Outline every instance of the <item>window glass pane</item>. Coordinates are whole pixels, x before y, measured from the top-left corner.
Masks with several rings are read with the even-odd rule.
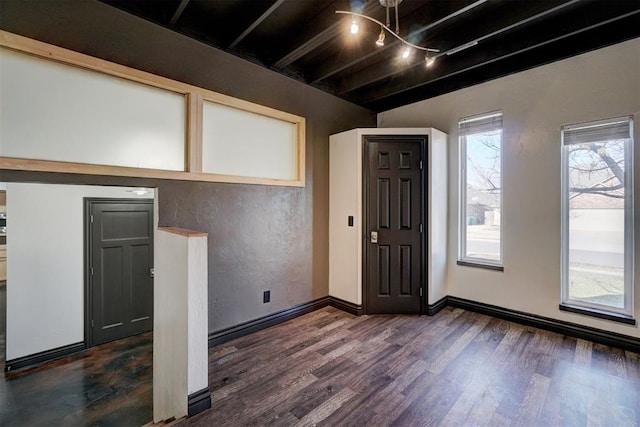
[[[274,118],[205,100],[203,108],[203,172],[226,175],[272,179],[289,180],[297,180],[297,124]]]
[[[462,209],[461,227],[462,239],[462,258],[473,260],[486,260],[493,264],[499,264],[501,260],[501,150],[502,137],[502,115],[493,116],[494,126],[475,127],[471,133],[461,136],[464,153],[464,197]]]
[[[574,143],[565,146],[567,167],[568,203],[568,233],[567,282],[569,299],[591,304],[601,305],[619,309],[625,309],[625,289],[624,270],[625,248],[625,148],[627,139],[598,142]]]

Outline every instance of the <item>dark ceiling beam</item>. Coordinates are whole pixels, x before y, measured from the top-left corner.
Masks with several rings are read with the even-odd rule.
[[[338,73],[354,66],[361,62],[381,53],[392,47],[397,46],[397,43],[391,43],[380,49],[375,50],[366,55],[360,56],[356,59],[337,66],[328,66],[321,70],[312,80],[311,84],[314,84],[326,79]],[[419,34],[458,16],[486,2],[488,0],[479,0],[454,12],[430,24],[424,26],[412,32],[408,35],[407,39],[411,39]]]
[[[249,34],[259,25],[275,11],[280,5],[287,0],[278,0],[270,7],[258,18],[241,34],[227,47],[230,49],[234,48],[237,45]]]
[[[333,25],[326,30],[317,35],[301,45],[273,64],[273,67],[277,69],[281,69],[286,67],[311,52],[338,35],[340,29],[338,25]]]
[[[354,66],[361,62],[380,54],[384,51],[388,49],[393,46],[397,46],[400,42],[393,41],[392,43],[388,43],[383,47],[379,49],[374,50],[369,53],[365,55],[360,55],[355,59],[337,66],[330,66],[326,67],[319,72],[317,77],[313,77],[311,84],[315,84],[328,78],[336,74]]]
[[[416,30],[409,34],[408,39],[411,39],[412,37],[417,35],[460,15],[486,2],[488,0],[479,0],[446,16],[430,24],[424,26]]]
[[[519,21],[506,27],[500,29],[475,39],[472,41],[444,52],[438,53],[435,57],[439,57],[446,54],[450,54],[454,51],[459,51],[467,45],[474,45],[500,34],[524,25],[559,11],[567,7],[582,1],[583,0],[571,0],[562,4],[525,19]]]
[[[173,15],[169,23],[170,27],[174,26],[178,20],[181,16],[184,10],[190,1],[191,0],[182,0]]]
[[[635,10],[582,28],[541,41],[532,45],[528,46],[481,61],[470,61],[472,65],[465,66],[455,70],[448,70],[441,73],[443,74],[427,81],[420,81],[416,83],[408,85],[403,85],[393,88],[381,95],[380,92],[374,93],[368,91],[365,97],[359,99],[360,105],[366,105],[370,107],[374,104],[384,104],[384,100],[401,94],[407,92],[415,91],[419,88],[434,84],[446,79],[450,79],[454,77],[480,68],[501,61],[559,42],[572,37],[577,36],[604,26],[623,21],[640,14],[640,10]],[[611,34],[610,38],[613,43],[619,41],[615,34]],[[640,34],[640,28],[637,28],[633,36]],[[607,45],[606,39],[601,44]],[[608,31],[608,33],[615,33],[615,31]]]
[[[407,72],[407,68],[413,68],[419,66],[424,66],[423,62],[421,61],[407,67],[399,68],[391,66],[384,68],[378,68],[380,71],[373,73],[369,71],[360,73],[352,78],[338,90],[339,95],[343,95],[361,88],[391,77],[400,73]],[[450,54],[459,51],[464,47],[474,45],[481,41],[485,41],[507,31],[513,30],[524,25],[556,13],[568,7],[585,0],[571,0],[562,4],[531,16],[485,35],[459,45],[444,52],[439,53],[437,57]]]
[[[286,67],[319,47],[338,35],[344,25],[342,20],[337,20],[334,24],[315,35],[299,46],[288,53],[276,62],[273,64],[273,68],[282,69]],[[376,6],[379,6],[379,0],[372,0],[366,4],[362,13],[365,14],[369,14]]]

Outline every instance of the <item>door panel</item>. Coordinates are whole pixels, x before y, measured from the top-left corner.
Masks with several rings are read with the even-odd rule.
[[[409,296],[413,293],[411,292],[412,286],[412,259],[411,255],[412,251],[412,247],[408,245],[401,245],[399,248],[400,264],[399,262],[400,272],[400,295],[405,296]]]
[[[378,255],[377,259],[378,267],[378,274],[377,279],[378,287],[378,296],[391,296],[390,271],[390,247],[383,245],[378,245],[377,248]]]
[[[390,192],[390,183],[389,179],[378,179],[377,198],[378,202],[377,217],[377,229],[390,229],[390,209],[391,205]]]
[[[124,297],[123,268],[122,264],[123,258],[123,251],[121,247],[110,247],[108,248],[101,248],[102,258],[102,264],[99,270],[100,277],[98,283],[103,284],[107,284],[107,286],[100,286],[100,293],[97,303],[98,312],[94,314],[101,319],[102,327],[109,328],[122,325],[124,316],[121,302]]]
[[[150,331],[153,323],[153,280],[150,275],[150,270],[153,266],[153,200],[132,199],[115,201],[103,200],[88,200],[89,228],[89,264],[90,268],[89,281],[91,317],[90,344],[95,345],[137,334]]]
[[[102,237],[103,241],[112,240],[143,238],[150,238],[150,231],[148,225],[151,218],[148,211],[115,211],[110,209],[117,209],[116,205],[101,211],[102,218],[101,227]]]
[[[365,207],[368,220],[368,233],[377,232],[377,243],[367,240],[367,255],[366,264],[367,280],[365,284],[366,307],[367,313],[420,313],[421,307],[420,289],[422,278],[422,237],[420,227],[422,219],[422,173],[421,169],[422,145],[426,137],[377,137],[366,137],[368,184],[368,201]]]
[[[411,226],[412,214],[411,205],[412,187],[411,189],[412,182],[410,179],[402,178],[400,181],[400,194],[399,198],[400,220],[399,228],[403,230],[410,230]]]
[[[152,259],[153,255],[150,251],[150,245],[135,245],[131,247],[132,282],[137,285],[131,287],[131,314],[132,322],[137,322],[150,319],[150,314],[153,310],[153,291],[152,280],[149,280],[149,269],[152,264]]]

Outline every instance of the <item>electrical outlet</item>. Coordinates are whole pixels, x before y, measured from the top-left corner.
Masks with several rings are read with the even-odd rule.
[[[270,301],[270,290],[268,290],[263,292],[263,303],[269,303]]]

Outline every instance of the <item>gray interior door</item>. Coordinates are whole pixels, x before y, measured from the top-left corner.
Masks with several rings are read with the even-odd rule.
[[[90,314],[90,332],[89,345],[95,345],[149,331],[153,325],[153,200],[139,199],[110,201],[109,200],[88,200],[89,245],[89,269],[88,276],[90,300],[88,306]]]
[[[366,206],[368,222],[368,234],[366,244],[366,278],[365,289],[367,313],[418,314],[421,310],[422,256],[422,173],[421,169],[422,145],[426,137],[377,137],[366,137],[367,150],[368,194]]]

